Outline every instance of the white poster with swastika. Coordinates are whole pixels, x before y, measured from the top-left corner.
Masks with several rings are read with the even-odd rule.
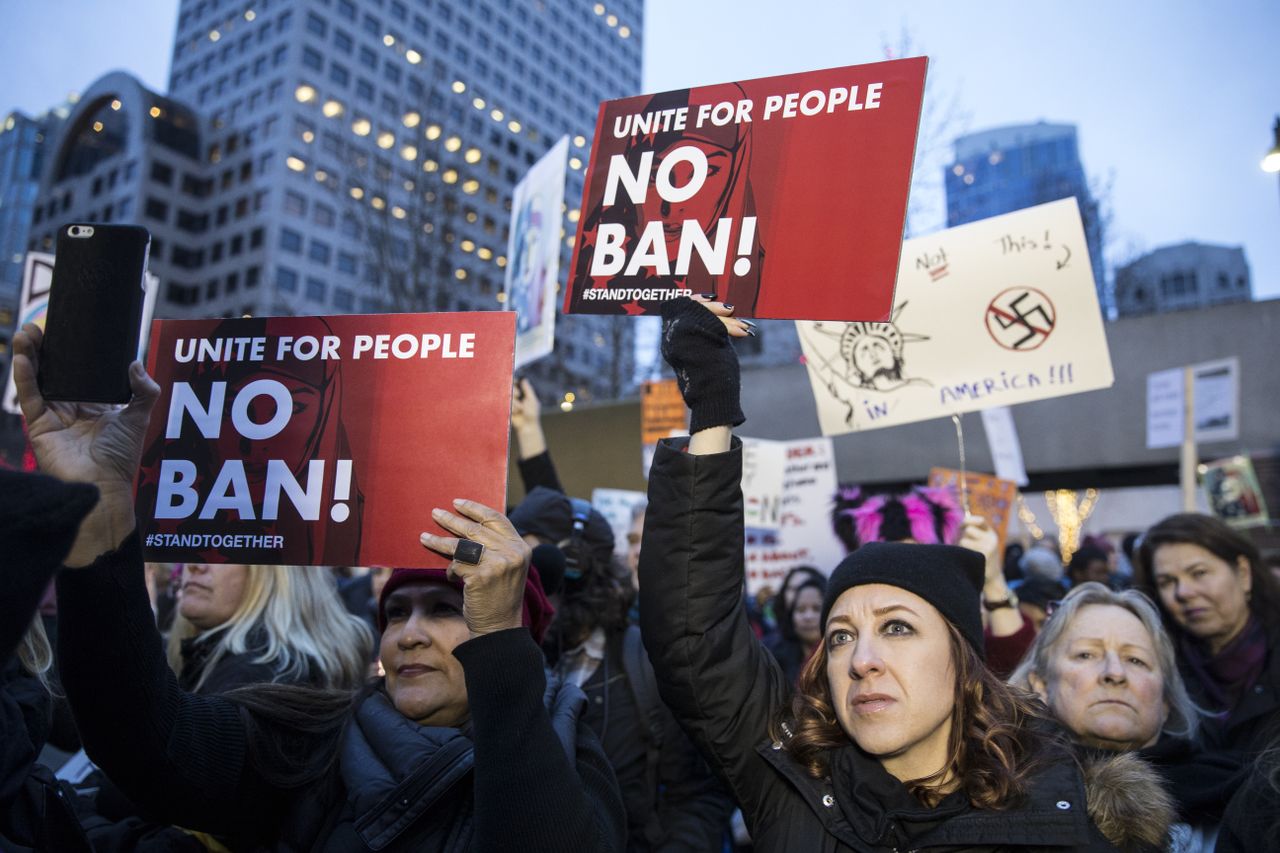
[[[903,243],[893,313],[887,322],[796,322],[824,436],[884,427],[1110,387],[1114,378],[1083,228],[1074,197],[963,225]]]

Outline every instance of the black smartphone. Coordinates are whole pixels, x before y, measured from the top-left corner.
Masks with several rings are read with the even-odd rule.
[[[131,398],[127,367],[138,357],[140,326],[145,297],[145,277],[151,234],[141,226],[88,223],[73,223],[59,229],[42,347],[38,361],[38,384],[45,399],[78,402],[125,403]]]

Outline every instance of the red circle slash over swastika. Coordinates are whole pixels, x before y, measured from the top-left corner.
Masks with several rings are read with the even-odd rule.
[[[1056,325],[1056,311],[1051,300],[1042,292],[1032,287],[1015,287],[1004,290],[991,301],[986,311],[986,325],[990,336],[1003,348],[1016,351],[1028,351],[1037,349],[1047,340]]]

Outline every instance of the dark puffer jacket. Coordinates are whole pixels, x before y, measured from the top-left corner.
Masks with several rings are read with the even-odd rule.
[[[1143,824],[1143,796],[1159,789],[1132,784],[1136,777],[1155,782],[1151,775],[1121,776],[1127,785],[1108,784],[1107,767],[1089,775],[1098,782],[1087,793],[1085,776],[1067,754],[1038,777],[1025,801],[1004,811],[978,810],[957,792],[934,808],[925,808],[879,765],[851,745],[834,754],[832,779],[813,779],[780,744],[768,738],[769,723],[784,704],[788,686],[779,667],[751,632],[743,604],[743,524],[741,444],[735,439],[728,453],[695,456],[682,452],[688,439],[672,439],[659,445],[650,475],[649,500],[640,563],[641,625],[664,699],[739,802],[757,851],[843,851],[1036,849],[1098,851],[1115,849],[1090,817],[1090,807],[1100,804],[1101,788],[1110,788],[1108,828],[1123,837],[1126,824]],[[1162,838],[1164,828],[1146,822],[1147,841]],[[1118,841],[1139,848],[1143,838],[1119,837]]]
[[[63,628],[58,641],[64,682],[89,755],[151,818],[230,839],[232,850],[335,851],[610,851],[624,848],[625,814],[613,775],[596,739],[580,718],[585,699],[577,688],[548,683],[541,653],[527,629],[508,629],[472,639],[456,647],[468,690],[470,721],[463,729],[418,726],[397,713],[379,688],[367,690],[342,724],[340,748],[328,772],[309,785],[291,788],[267,782],[271,750],[252,753],[244,709],[223,696],[194,695],[181,690],[165,662],[145,591],[139,539],[137,533],[86,569],[61,574],[57,582]]]

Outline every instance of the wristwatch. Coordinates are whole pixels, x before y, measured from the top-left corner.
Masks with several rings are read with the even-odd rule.
[[[1006,597],[1000,600],[992,602],[987,600],[983,597],[982,602],[983,606],[986,611],[991,612],[1001,609],[1008,608],[1017,608],[1018,604],[1018,600],[1016,594],[1011,590],[1009,590]]]

